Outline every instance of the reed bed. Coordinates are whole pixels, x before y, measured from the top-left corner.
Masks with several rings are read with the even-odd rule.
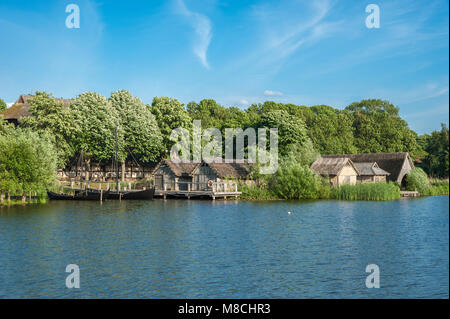
[[[400,189],[397,184],[393,183],[377,182],[379,183],[360,183],[353,185],[345,185],[332,189],[330,193],[330,199],[349,200],[360,200],[381,201],[392,200],[400,198]]]

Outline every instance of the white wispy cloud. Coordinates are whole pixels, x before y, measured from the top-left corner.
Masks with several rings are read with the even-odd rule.
[[[283,96],[283,93],[278,91],[266,90],[264,92],[265,97],[266,96]]]
[[[9,102],[11,103],[6,103],[8,108],[12,106],[14,103],[15,102]]]
[[[199,58],[203,66],[209,69],[209,65],[207,55],[208,48],[212,38],[212,30],[211,23],[210,19],[206,16],[197,12],[192,11],[188,9],[183,0],[177,0],[177,8],[180,14],[187,17],[194,30],[196,34],[196,38],[193,47],[193,51],[195,55]]]
[[[288,56],[307,43],[312,43],[322,38],[336,30],[336,23],[325,23],[324,20],[330,11],[332,6],[329,0],[318,0],[310,3],[303,9],[310,13],[307,19],[302,19],[297,16],[296,19],[285,24],[279,22],[284,20],[284,15],[286,10],[282,10],[279,15],[274,8],[265,6],[257,9],[259,15],[265,23],[270,16],[278,21],[275,25],[269,20],[269,25],[266,38],[268,45],[268,49],[274,53],[278,58],[282,58]],[[294,3],[292,10],[299,10],[298,4]],[[291,20],[291,15],[285,18]]]

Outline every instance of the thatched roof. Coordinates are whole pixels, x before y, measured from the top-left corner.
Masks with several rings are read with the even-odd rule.
[[[250,172],[250,165],[245,163],[215,163],[217,162],[208,163],[204,162],[200,163],[175,163],[168,159],[164,159],[154,168],[154,174],[158,168],[164,165],[168,167],[172,171],[174,175],[178,177],[183,176],[192,176],[195,172],[196,169],[202,165],[202,163],[209,166],[217,175],[218,178],[247,178]]]
[[[168,159],[164,159],[155,167],[154,172],[155,173],[158,168],[164,165],[170,168],[174,175],[178,177],[183,176],[187,176],[185,175],[191,176],[195,168],[201,164],[199,163],[175,163],[172,161]]]
[[[353,167],[359,176],[359,171],[354,164],[349,158],[343,157],[342,158],[338,157],[331,158],[329,157],[320,157],[309,167],[318,174],[325,176],[325,175],[332,176],[340,175],[339,174],[343,168],[349,165]]]
[[[359,170],[360,174],[360,175],[367,176],[387,176],[391,174],[387,172],[379,167],[376,162],[355,162],[354,164],[357,169]]]
[[[380,168],[384,170],[389,173],[389,180],[394,181],[401,182],[404,174],[402,172],[405,162],[408,162],[411,168],[414,168],[414,165],[408,153],[406,152],[397,152],[395,153],[377,153],[355,154],[333,155],[323,155],[322,158],[350,158],[354,163],[369,162],[376,162]]]
[[[245,163],[235,163],[237,162],[229,163],[217,163],[213,162],[208,164],[211,169],[214,170],[219,178],[232,178],[243,179],[247,178],[249,174],[251,169],[249,164]]]
[[[29,106],[30,108],[29,99],[30,99],[34,97],[33,95],[29,95],[21,94],[18,99],[11,107],[7,109],[2,113],[4,120],[15,120],[19,122],[22,117],[26,117],[31,115],[29,112]],[[68,99],[56,98],[55,100],[63,102],[66,105],[70,104],[72,100]]]

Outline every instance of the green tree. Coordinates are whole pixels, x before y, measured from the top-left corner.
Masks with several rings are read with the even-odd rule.
[[[56,149],[58,156],[58,167],[64,168],[70,158],[74,156],[76,147],[75,142],[75,132],[77,131],[76,122],[74,121],[73,114],[69,106],[64,104],[61,100],[57,100],[50,94],[38,91],[33,98],[29,99],[30,106],[29,111],[31,116],[23,118],[21,125],[24,127],[28,127],[40,133],[46,132],[51,138],[54,145],[57,145]]]
[[[174,142],[169,139],[170,136],[173,129],[179,128],[192,129],[192,121],[188,112],[184,108],[183,104],[180,103],[177,99],[166,97],[154,97],[152,103],[149,107],[151,111],[155,117],[162,134],[163,138],[163,142],[164,150],[169,150]]]
[[[48,188],[54,185],[56,178],[57,156],[52,142],[50,141],[48,133],[41,135],[28,129],[23,129],[19,128],[14,130],[1,131],[0,136],[0,187],[1,199],[3,200],[4,194],[22,194],[22,200],[25,201],[25,196],[31,192],[35,192],[41,196],[44,196]]]
[[[302,145],[306,143],[309,139],[304,122],[300,118],[291,116],[289,113],[284,110],[272,110],[274,111],[269,111],[262,114],[260,126],[268,128],[278,128],[279,142],[279,154],[283,156],[287,155],[292,144],[297,144]]]
[[[135,158],[144,163],[155,162],[159,159],[163,148],[162,142],[163,138],[154,115],[151,112],[137,97],[133,97],[127,90],[120,90],[112,93],[109,100],[119,116],[120,124],[123,130],[123,135],[125,150],[130,152]]]
[[[4,100],[0,98],[0,113],[1,113],[5,110],[7,109],[7,105],[4,101]]]
[[[124,159],[126,155],[125,151],[124,134],[120,119],[121,115],[111,104],[109,100],[100,94],[91,92],[80,94],[71,105],[76,128],[75,137],[77,147],[77,151],[83,151],[87,158],[88,164],[91,159],[98,161],[109,161],[115,157],[115,130],[117,127],[118,145],[118,155],[119,159]]]
[[[416,155],[420,150],[416,140],[417,134],[413,131],[409,129],[407,122],[402,119],[399,115],[399,109],[387,101],[371,99],[353,103],[345,108],[352,115],[355,140],[355,145],[360,153],[395,152],[409,152],[414,159]]]
[[[442,123],[440,131],[435,131],[430,135],[425,135],[420,138],[423,147],[427,154],[424,159],[426,169],[430,175],[438,177],[449,177],[449,130],[446,125]]]
[[[338,110],[326,105],[320,105],[318,106],[313,106],[303,111],[303,115],[305,118],[305,123],[308,129],[308,135],[313,142],[315,148],[322,154],[349,154],[356,153],[357,149],[354,144],[354,134],[353,136],[352,118],[349,112]]]

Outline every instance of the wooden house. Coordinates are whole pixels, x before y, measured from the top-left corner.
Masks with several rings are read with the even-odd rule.
[[[233,180],[246,181],[250,172],[250,165],[245,163],[214,163],[216,162],[209,163],[203,162],[195,168],[193,172],[193,178],[194,183],[193,186],[195,190],[203,190],[209,188],[211,183],[223,182],[227,180]]]
[[[339,157],[334,158],[320,157],[311,165],[311,169],[318,174],[324,177],[329,177],[330,183],[334,186],[340,186],[346,184],[356,184],[359,171],[354,164],[349,158],[337,158]]]
[[[200,164],[196,163],[175,163],[167,159],[163,159],[155,168],[153,173],[154,179],[155,189],[178,190],[188,190],[188,186],[193,180],[193,170]]]
[[[161,189],[181,191],[183,190],[200,191],[211,189],[214,183],[223,182],[227,180],[238,180],[242,181],[247,180],[250,170],[250,165],[243,163],[207,163],[203,161],[200,163],[175,163],[167,159],[163,159],[156,167],[153,174],[156,189]]]
[[[415,167],[409,153],[405,152],[397,152],[395,153],[377,153],[355,154],[333,155],[325,155],[321,157],[326,158],[349,158],[354,163],[376,163],[379,168],[389,173],[389,175],[385,177],[387,181],[392,181],[396,182],[401,185],[405,182],[404,178],[407,173]]]

